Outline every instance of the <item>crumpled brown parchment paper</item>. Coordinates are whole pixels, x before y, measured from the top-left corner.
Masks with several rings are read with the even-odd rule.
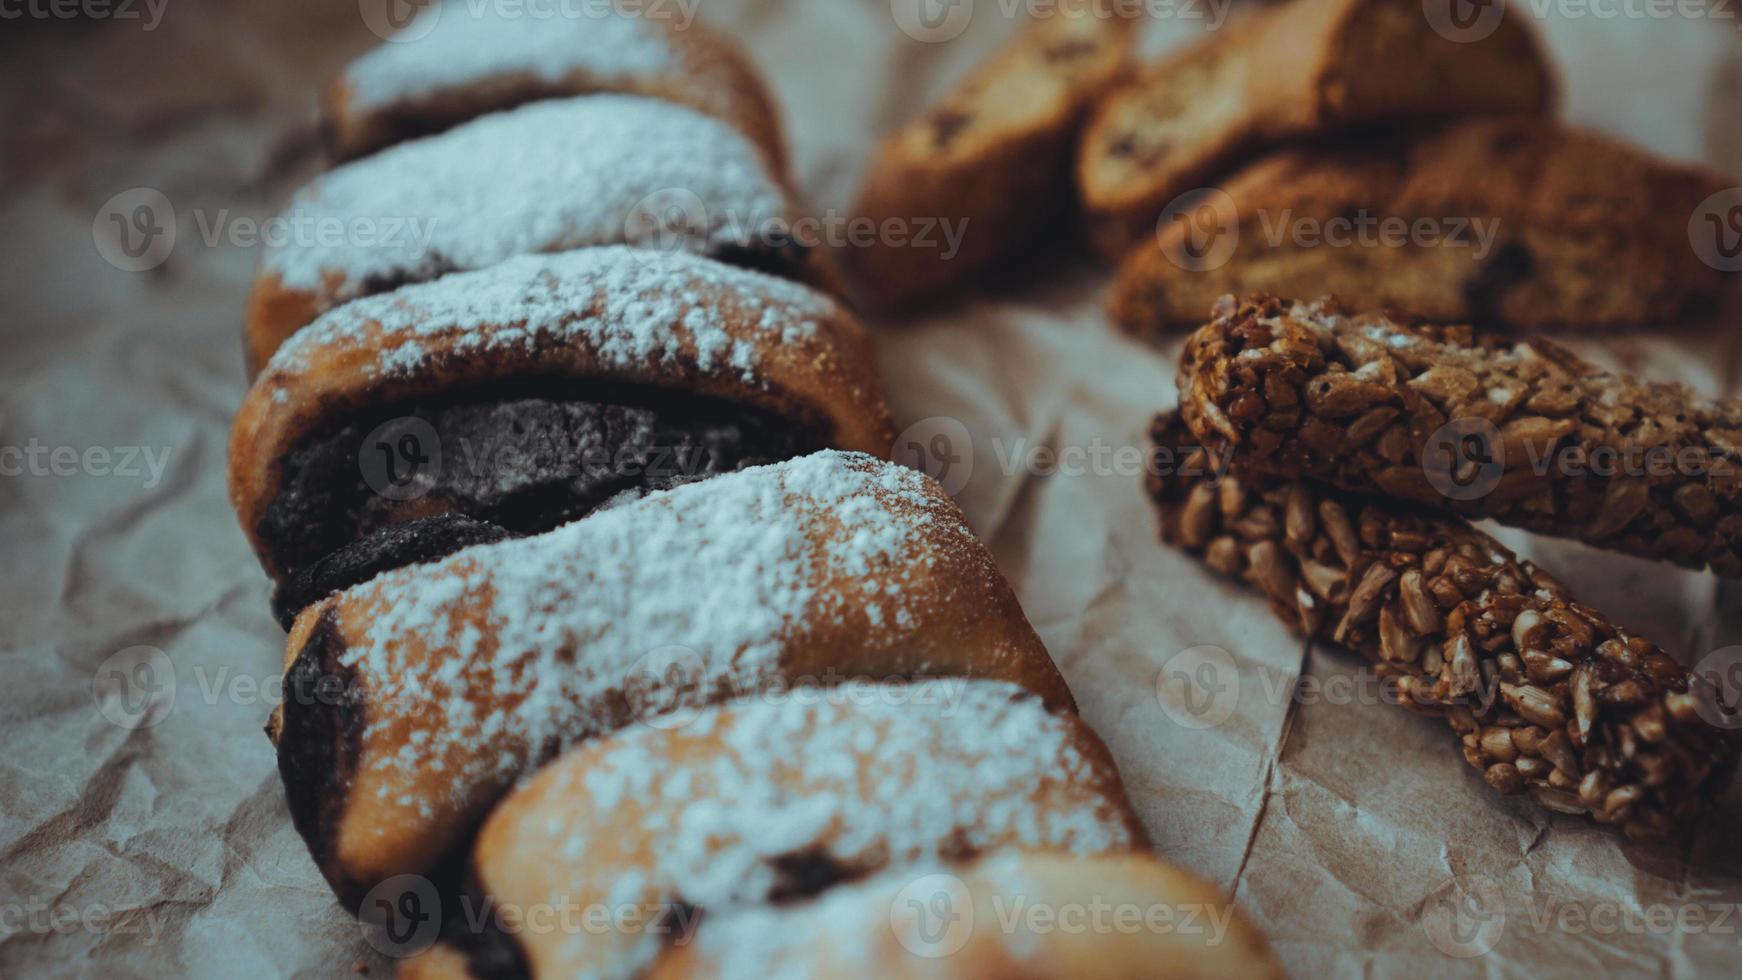
[[[393,969],[330,895],[291,828],[263,724],[274,702],[282,635],[267,614],[267,587],[233,522],[224,487],[226,426],[243,393],[238,318],[257,252],[246,235],[316,169],[313,98],[325,75],[374,41],[356,0],[140,3],[124,15],[7,21],[0,228],[0,447],[10,447],[0,497],[0,976],[331,976]],[[1651,848],[1489,793],[1442,726],[1374,701],[1351,655],[1298,642],[1253,598],[1158,543],[1141,486],[1142,435],[1153,411],[1173,405],[1173,355],[1119,337],[1098,312],[1105,275],[1060,243],[1033,260],[1018,281],[882,332],[881,358],[899,420],[929,447],[947,435],[952,484],[1119,763],[1161,851],[1235,893],[1296,975],[1730,975],[1742,943],[1742,856],[1735,794],[1685,849]],[[799,180],[817,211],[844,210],[871,142],[992,47],[1013,26],[998,0],[982,0],[962,35],[924,44],[897,31],[889,0],[707,0],[702,14],[748,41],[784,105]],[[1566,83],[1569,118],[1742,174],[1742,46],[1735,17],[1594,17],[1588,5],[1535,4]],[[1585,599],[1691,660],[1742,640],[1742,590],[1705,577],[1505,531],[1504,538],[1569,581]],[[1602,363],[1738,395],[1738,337],[1708,333],[1575,343]],[[157,191],[174,211],[177,240],[163,263],[139,273],[116,267],[96,246],[115,195],[141,188]],[[1154,51],[1198,31],[1212,7],[1155,25]]]

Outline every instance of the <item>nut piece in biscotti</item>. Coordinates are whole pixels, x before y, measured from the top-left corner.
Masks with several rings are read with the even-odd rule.
[[[458,271],[482,269],[516,256],[603,245],[627,244],[698,253],[836,291],[837,275],[825,254],[791,235],[795,214],[781,180],[768,169],[755,145],[731,126],[675,103],[637,96],[599,95],[535,103],[478,119],[437,135],[403,144],[328,172],[295,195],[283,216],[289,234],[265,250],[248,306],[244,345],[250,372],[256,372],[287,337],[339,304]]]
[[[1255,299],[1226,305],[1185,346],[1180,373],[1181,413],[1196,435],[1244,466],[1499,522],[1732,577],[1742,576],[1742,402],[1705,399],[1684,385],[1648,382],[1602,371],[1555,344],[1475,334],[1467,328],[1402,326],[1378,315],[1346,316],[1334,304]]]
[[[757,980],[768,976],[875,977],[885,980],[979,980],[992,977],[1087,980],[1164,976],[1170,980],[1280,979],[1284,973],[1262,936],[1241,910],[1216,887],[1145,853],[1077,857],[1066,854],[1011,851],[988,856],[968,865],[925,865],[888,871],[868,881],[840,887],[806,904],[784,907],[749,907],[706,919],[692,942],[674,946],[649,976],[654,980]],[[1055,928],[1033,916],[1000,919],[999,910],[1083,910],[1087,917],[1070,928]],[[1144,914],[1158,908],[1197,911],[1203,921],[1227,922],[1226,932],[1181,927],[1180,921],[1160,922]],[[957,915],[940,934],[929,915],[941,910]]]
[[[1359,309],[1383,309],[1404,318],[1499,327],[1592,331],[1722,320],[1742,289],[1742,278],[1709,266],[1689,243],[1689,222],[1707,198],[1735,181],[1704,168],[1671,163],[1609,138],[1524,117],[1471,117],[1436,127],[1288,149],[1254,164],[1175,212],[1177,217],[1129,255],[1119,270],[1109,305],[1114,321],[1139,335],[1198,325],[1220,295],[1258,292],[1300,297],[1334,294]]]
[[[1371,124],[1475,112],[1545,112],[1554,104],[1554,82],[1537,39],[1518,13],[1507,10],[1492,34],[1474,40],[1441,33],[1422,4],[1395,0],[1298,0],[1230,24],[1205,40],[1148,69],[1110,95],[1094,113],[1084,132],[1077,169],[1079,189],[1095,244],[1108,259],[1119,259],[1136,243],[1153,239],[1158,215],[1180,194],[1214,183],[1256,155],[1285,142]]]
[[[635,16],[615,6],[589,17],[566,7],[555,16],[514,15],[499,4],[480,4],[466,0],[443,0],[426,8],[395,37],[350,64],[327,85],[323,100],[323,128],[332,157],[342,162],[373,153],[395,143],[437,133],[477,117],[541,99],[603,93],[642,95],[683,104],[733,125],[763,150],[776,172],[784,169],[785,152],[777,111],[762,79],[734,40],[699,23],[654,16]]]
[[[858,286],[872,301],[898,306],[960,281],[1024,245],[1069,196],[1068,158],[1086,108],[1118,78],[1134,40],[1133,21],[1104,11],[1066,4],[1053,14],[1034,21],[918,119],[885,138],[869,168],[853,213],[876,221],[880,230],[874,244],[847,249],[844,257]],[[911,232],[942,223],[924,242],[910,234],[898,241],[884,236],[882,228],[903,225]]]
[[[756,698],[701,713],[679,725],[645,726],[575,749],[523,784],[488,817],[472,853],[475,899],[507,908],[610,909],[611,928],[451,929],[448,938],[483,976],[479,963],[510,963],[531,978],[643,977],[672,945],[690,942],[697,926],[742,909],[797,902],[888,868],[931,866],[1009,850],[1052,850],[1071,858],[1130,853],[1146,844],[1107,749],[1080,718],[1050,709],[1019,687],[996,681],[930,681],[790,692],[779,699]],[[791,939],[828,939],[811,933]]]
[[[372,886],[399,874],[430,874],[515,780],[565,747],[638,725],[681,725],[684,711],[719,701],[781,699],[787,685],[922,676],[1010,681],[1063,711],[1072,708],[1069,691],[990,556],[944,491],[921,473],[867,456],[828,451],[785,463],[747,470],[613,507],[540,536],[469,548],[436,563],[398,569],[310,606],[296,621],[286,646],[286,697],[272,727],[293,821],[333,888],[351,908]]]
[[[831,447],[885,455],[893,443],[892,425],[864,328],[838,302],[807,287],[688,254],[616,246],[521,258],[343,305],[291,339],[255,383],[235,420],[230,453],[231,496],[241,525],[278,590],[274,603],[282,620],[330,592],[400,565],[432,560],[468,545],[547,530],[618,498]]]
[[[1266,595],[1282,620],[1309,637],[1323,637],[1366,656],[1397,704],[1444,718],[1457,732],[1465,759],[1502,793],[1528,792],[1544,808],[1621,826],[1630,838],[1661,838],[1684,831],[1729,783],[1737,758],[1737,734],[1704,720],[1696,678],[1661,649],[1572,598],[1558,582],[1458,518],[1433,514],[1396,501],[1329,490],[1308,482],[1225,468],[1213,449],[1202,448],[1176,416],[1163,415],[1151,431],[1157,448],[1150,489],[1162,513],[1162,538],[1195,554],[1217,572],[1242,580]]]

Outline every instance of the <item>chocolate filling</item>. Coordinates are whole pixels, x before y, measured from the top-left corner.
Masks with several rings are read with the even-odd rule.
[[[586,515],[619,495],[644,493],[807,454],[825,446],[821,425],[792,422],[767,411],[645,386],[543,382],[522,382],[369,413],[309,439],[289,455],[281,488],[255,529],[283,576],[274,600],[275,612],[286,625],[309,603],[396,567],[437,560],[470,545],[542,532]]]

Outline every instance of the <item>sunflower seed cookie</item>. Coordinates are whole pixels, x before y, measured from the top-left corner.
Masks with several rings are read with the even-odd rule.
[[[733,125],[764,150],[775,170],[783,169],[785,154],[778,113],[761,78],[734,40],[701,24],[654,16],[636,16],[613,4],[592,15],[567,10],[537,15],[531,10],[462,0],[445,0],[425,8],[390,40],[350,64],[328,84],[323,99],[323,129],[332,157],[343,163],[397,143],[437,133],[479,116],[542,99],[601,93],[641,95],[679,103]]]
[[[1577,602],[1557,581],[1456,517],[1439,517],[1387,500],[1349,495],[1300,481],[1224,469],[1174,415],[1159,416],[1151,432],[1157,451],[1150,489],[1162,515],[1162,538],[1193,553],[1215,570],[1260,589],[1284,621],[1307,636],[1326,638],[1365,656],[1398,704],[1444,718],[1460,736],[1463,755],[1501,793],[1527,792],[1550,811],[1587,815],[1637,838],[1670,837],[1698,816],[1727,783],[1736,763],[1738,738],[1701,718],[1695,679],[1659,648]]]
[[[941,223],[945,231],[960,229],[955,244],[936,234],[930,246],[908,237],[898,242],[881,235],[868,247],[850,249],[845,254],[859,286],[875,301],[897,306],[982,269],[1019,247],[1054,213],[1048,204],[1069,198],[1068,156],[1087,107],[1115,81],[1124,66],[1134,39],[1134,21],[1079,4],[1034,21],[921,117],[885,138],[868,172],[853,213],[879,223]]]
[[[1483,518],[1733,577],[1742,575],[1742,403],[1704,399],[1684,385],[1648,382],[1604,372],[1555,344],[1478,336],[1467,328],[1404,327],[1381,316],[1345,316],[1333,302],[1294,303],[1267,298],[1228,303],[1187,344],[1179,373],[1183,417],[1198,436],[1250,468]]]
[[[1404,121],[1469,112],[1544,112],[1554,103],[1554,81],[1537,40],[1518,15],[1506,15],[1492,35],[1465,43],[1438,33],[1420,4],[1381,0],[1299,0],[1236,22],[1200,43],[1144,71],[1105,100],[1090,119],[1078,154],[1077,177],[1093,240],[1105,256],[1115,260],[1154,231],[1157,215],[1181,193],[1209,184],[1266,149],[1288,141],[1380,122]]]
[[[1511,328],[1599,331],[1717,320],[1735,300],[1742,279],[1709,266],[1690,245],[1689,222],[1708,197],[1735,182],[1714,171],[1662,161],[1635,147],[1599,135],[1513,116],[1469,118],[1430,128],[1289,149],[1253,164],[1208,193],[1170,212],[1174,219],[1123,261],[1108,305],[1115,321],[1138,335],[1198,324],[1220,295],[1259,292],[1288,296],[1336,295],[1360,309],[1384,309],[1405,318]]]

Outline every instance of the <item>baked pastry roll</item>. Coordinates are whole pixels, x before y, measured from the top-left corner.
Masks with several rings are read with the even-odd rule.
[[[1348,316],[1335,302],[1302,303],[1257,296],[1243,303],[1228,300],[1183,349],[1179,377],[1182,417],[1206,444],[1251,471],[1307,480],[1508,525],[1731,577],[1742,577],[1742,401],[1708,399],[1683,384],[1652,382],[1604,371],[1554,343],[1477,334],[1466,327],[1406,326],[1374,314]]]
[[[564,748],[673,711],[728,699],[776,697],[785,684],[915,676],[982,677],[1012,682],[1051,706],[1070,708],[1070,694],[993,562],[944,491],[920,473],[866,456],[832,451],[695,484],[606,510],[542,536],[470,548],[435,564],[398,569],[311,606],[298,618],[287,643],[287,697],[272,726],[293,820],[326,877],[348,906],[387,877],[430,873],[518,777]],[[960,682],[927,690],[959,694]]]
[[[1055,216],[1070,197],[1070,155],[1087,109],[1120,76],[1134,42],[1136,21],[1081,3],[1069,3],[1028,25],[919,118],[884,138],[869,168],[853,213],[876,221],[880,229],[907,222],[913,233],[896,240],[881,235],[868,247],[847,249],[845,256],[861,290],[883,305],[904,304],[958,282],[1022,247]],[[933,222],[940,222],[938,234],[923,235]],[[948,241],[952,224],[960,239]]]
[[[734,39],[696,22],[630,14],[613,5],[595,15],[511,16],[502,5],[446,0],[426,8],[396,37],[353,62],[329,83],[323,97],[323,130],[332,155],[339,161],[354,159],[399,142],[439,132],[479,116],[536,100],[599,93],[643,95],[683,104],[734,126],[762,149],[777,172],[783,168],[784,152],[777,111],[761,78]]]
[[[783,185],[748,138],[725,123],[675,103],[635,96],[599,95],[535,103],[477,120],[340,167],[296,193],[283,216],[287,237],[264,251],[247,310],[245,349],[250,370],[256,372],[287,337],[338,304],[457,271],[485,268],[515,256],[615,243],[696,252],[795,279],[833,286],[823,255],[792,236],[794,213]]]
[[[1692,828],[1729,788],[1742,744],[1736,732],[1719,726],[1714,684],[1677,663],[1663,649],[1579,601],[1550,575],[1463,520],[1382,495],[1364,496],[1227,463],[1214,440],[1202,448],[1177,415],[1163,414],[1151,428],[1156,450],[1149,489],[1160,513],[1162,538],[1267,596],[1277,617],[1309,639],[1327,639],[1365,656],[1384,688],[1380,700],[1445,720],[1459,738],[1449,743],[1501,794],[1526,793],[1548,812],[1580,815],[1620,828],[1630,839],[1691,839]]]
[[[894,439],[865,331],[837,302],[806,287],[685,253],[610,247],[522,258],[342,306],[293,339],[255,382],[234,423],[230,455],[230,492],[240,523],[279,591],[274,604],[286,620],[309,601],[399,564],[433,559],[467,544],[545,530],[584,514],[621,492],[656,488],[831,447],[886,454]]]
[[[1158,216],[1182,193],[1213,185],[1244,162],[1289,141],[1343,132],[1357,126],[1404,123],[1471,112],[1549,112],[1555,103],[1555,82],[1540,43],[1524,19],[1501,3],[1484,4],[1468,36],[1454,23],[1435,23],[1436,13],[1423,4],[1388,0],[1296,0],[1236,22],[1138,74],[1102,101],[1087,125],[1078,155],[1077,178],[1092,240],[1108,259],[1118,259],[1140,242],[1152,241]]]
[[[805,691],[708,710],[681,727],[642,727],[574,750],[531,779],[495,809],[479,833],[470,868],[477,899],[511,909],[562,908],[611,910],[614,927],[597,931],[460,929],[449,934],[478,975],[635,977],[650,969],[683,928],[742,907],[794,902],[886,868],[962,860],[1006,849],[1052,849],[1078,856],[1126,853],[1146,845],[1107,749],[1073,714],[1054,712],[1016,685],[992,681],[934,681]]]
[[[993,977],[1022,977],[1037,980],[1169,978],[1173,980],[1280,979],[1284,974],[1264,939],[1244,913],[1216,887],[1145,853],[1123,853],[1084,857],[1054,852],[1009,851],[990,855],[967,865],[933,865],[892,870],[867,881],[839,887],[803,905],[747,907],[707,918],[691,942],[674,946],[649,975],[656,980],[759,980],[766,977],[842,978],[875,977],[890,980],[978,980]]]
[[[1742,280],[1703,261],[1689,241],[1689,224],[1709,198],[1735,182],[1704,167],[1671,163],[1618,140],[1529,117],[1470,117],[1437,127],[1287,150],[1260,161],[1220,185],[1221,198],[1196,205],[1131,253],[1119,270],[1109,303],[1113,318],[1128,330],[1145,335],[1199,324],[1221,295],[1260,292],[1304,298],[1335,294],[1358,309],[1384,309],[1404,318],[1521,329],[1596,331],[1713,321],[1735,306]]]

